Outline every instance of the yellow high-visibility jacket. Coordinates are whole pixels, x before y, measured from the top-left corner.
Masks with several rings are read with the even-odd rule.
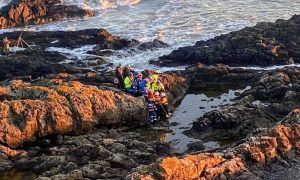
[[[124,84],[126,89],[131,88],[133,80],[133,79],[128,76],[124,79]]]
[[[151,74],[151,78],[155,83],[158,79],[160,77],[156,74],[153,74],[152,76]]]
[[[164,91],[164,85],[162,83],[158,84],[157,82],[154,82],[151,87],[151,90],[154,91]]]

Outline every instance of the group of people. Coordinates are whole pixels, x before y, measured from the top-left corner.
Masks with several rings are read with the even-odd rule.
[[[168,101],[163,83],[161,82],[157,74],[152,74],[148,72],[142,72],[144,73],[133,71],[129,66],[123,67],[119,64],[116,68],[116,77],[114,80],[115,84],[117,84],[120,89],[124,89],[128,93],[134,96],[144,96],[147,102],[146,107],[149,113],[149,121],[154,123],[160,118],[166,118],[170,117],[171,113],[169,112]]]

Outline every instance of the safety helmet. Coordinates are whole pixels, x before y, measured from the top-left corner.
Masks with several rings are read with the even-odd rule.
[[[159,96],[159,92],[156,91],[154,94],[156,95],[154,96]]]
[[[132,72],[128,75],[133,76],[134,76],[134,74]]]
[[[164,97],[167,95],[165,93],[161,93],[161,96]]]

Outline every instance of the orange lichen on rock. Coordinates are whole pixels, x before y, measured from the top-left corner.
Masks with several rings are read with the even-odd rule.
[[[224,161],[224,160],[221,155],[217,154],[203,153],[205,154],[193,155],[189,155],[183,158],[170,157],[163,160],[162,161],[159,166],[163,173],[161,174],[163,178],[168,180],[175,179],[186,179],[187,177],[191,179],[196,179],[200,177],[200,176],[203,172],[205,168],[208,168],[216,166]]]
[[[53,134],[75,133],[76,134],[85,132],[98,124],[108,125],[125,123],[132,124],[139,124],[147,122],[147,112],[144,108],[144,102],[142,98],[136,98],[122,93],[118,93],[108,90],[104,90],[100,89],[95,86],[90,86],[84,85],[78,82],[72,82],[50,87],[46,86],[34,86],[30,84],[23,83],[20,81],[15,81],[9,85],[1,88],[7,90],[6,96],[9,96],[8,100],[0,101],[0,142],[14,148],[18,147],[27,141],[33,141],[38,137],[42,137]]]

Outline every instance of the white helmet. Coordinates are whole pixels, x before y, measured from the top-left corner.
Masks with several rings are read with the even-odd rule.
[[[167,95],[165,93],[161,93],[161,96],[164,97]]]

